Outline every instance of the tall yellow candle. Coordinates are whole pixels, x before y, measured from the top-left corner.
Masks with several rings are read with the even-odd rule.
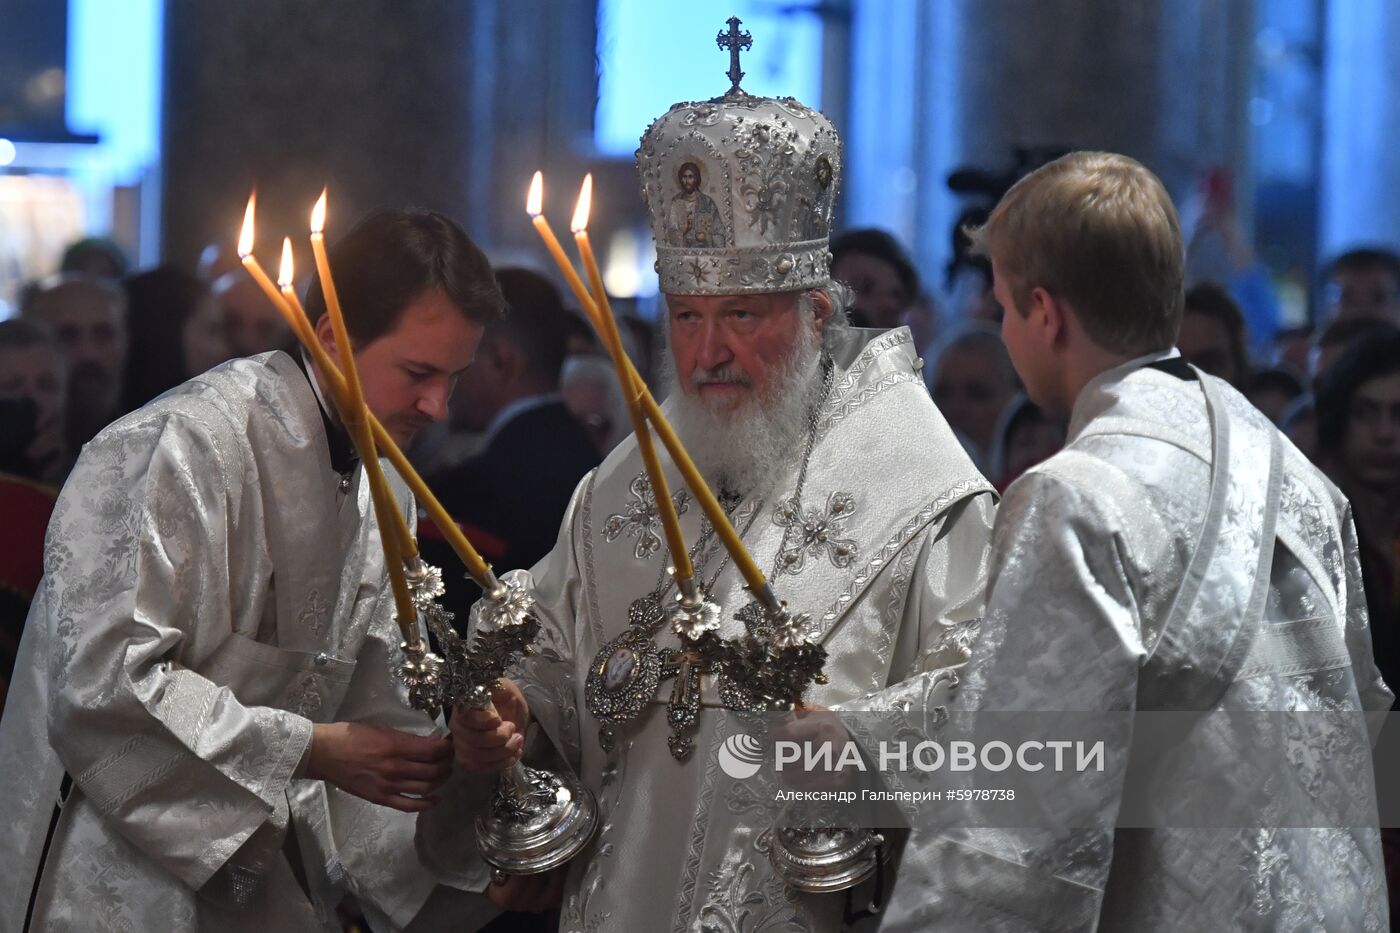
[[[695,497],[746,583],[748,589],[770,609],[778,608],[765,577],[748,551],[722,508],[667,421],[660,407],[629,360],[626,365],[633,385],[639,389],[639,396],[643,409]],[[533,224],[564,276],[577,300],[601,335],[605,327],[600,312],[541,212],[533,216]]]
[[[694,578],[694,568],[686,547],[678,516],[647,421],[641,407],[639,388],[633,378],[617,326],[588,239],[587,226],[591,205],[592,173],[585,176],[571,228],[592,285],[595,303],[602,311],[601,317],[606,326],[601,335],[614,364],[643,461],[650,480],[677,581],[688,581]],[[537,172],[535,181],[542,184],[542,176]]]
[[[312,325],[295,292],[294,262],[290,237],[284,239],[282,259],[279,269],[278,283],[284,300],[293,312],[291,325],[304,345],[313,345],[319,352],[312,351],[315,361],[331,383],[330,390],[338,410],[344,411],[350,404],[346,380],[317,339]],[[396,504],[388,510],[394,519],[392,530],[396,533],[400,560],[406,565],[418,556],[418,547],[404,514]],[[387,449],[379,438],[374,437],[374,449],[387,453]],[[365,414],[371,421],[371,434],[378,422],[365,406]],[[395,502],[390,491],[389,502]],[[398,450],[390,439],[388,443]]]
[[[346,387],[340,413],[357,447],[370,485],[371,497],[380,528],[390,582],[396,605],[398,623],[406,644],[417,647],[420,640],[414,608],[405,577],[402,551],[394,513],[397,507],[382,471],[368,424],[362,390],[350,340],[331,274],[323,233],[327,194],[324,190],[312,211],[311,228],[312,248],[328,313],[331,321]]]

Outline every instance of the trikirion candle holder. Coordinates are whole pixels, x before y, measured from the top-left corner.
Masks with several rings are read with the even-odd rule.
[[[463,706],[474,709],[491,709],[491,690],[509,667],[530,653],[540,628],[531,594],[519,583],[506,583],[490,573],[485,581],[483,601],[470,644],[455,631],[451,614],[437,601],[444,591],[440,570],[415,557],[405,571],[415,607],[442,649],[442,658],[420,645],[402,645],[403,661],[397,674],[407,687],[412,707],[427,710]],[[508,876],[544,873],[568,861],[589,843],[598,823],[596,800],[576,776],[526,766],[518,762],[501,772],[490,806],[476,821],[478,850],[499,881]]]

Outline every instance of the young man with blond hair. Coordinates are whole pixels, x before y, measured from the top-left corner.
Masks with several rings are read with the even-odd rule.
[[[1267,804],[1293,790],[1364,794],[1370,765],[1332,755],[1329,735],[1300,734],[1291,745],[1286,764],[1263,773],[1265,754],[1220,739],[1224,710],[1253,730],[1268,725],[1270,711],[1341,713],[1389,708],[1390,697],[1373,664],[1352,519],[1346,499],[1228,384],[1183,363],[1173,345],[1182,316],[1184,250],[1176,211],[1156,176],[1120,154],[1081,152],[1054,161],[1015,185],[973,239],[991,260],[1007,348],[1033,402],[1071,417],[1066,447],[1009,487],[996,517],[988,611],[955,705],[971,713],[1053,710],[1124,717],[1138,745],[1160,743],[1141,711],[1192,711],[1185,748],[1212,752],[1197,784],[1186,780],[1187,759],[1161,754],[1148,770],[1128,771],[1128,732],[1109,748],[1104,773],[1075,779],[1093,792],[1045,801],[1053,823],[1030,829],[965,828],[915,842],[931,855],[911,862],[924,875],[921,898],[893,903],[882,929],[1093,930],[1385,929],[1384,876],[1372,802],[1369,822],[1292,822]],[[1216,822],[1132,822],[1124,812],[1177,815],[1212,795],[1234,806]]]

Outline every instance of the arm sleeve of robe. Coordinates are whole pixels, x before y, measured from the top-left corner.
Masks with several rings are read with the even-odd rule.
[[[1364,584],[1361,571],[1359,541],[1349,505],[1341,516],[1342,551],[1345,555],[1345,638],[1357,684],[1362,710],[1378,713],[1390,710],[1394,701],[1394,684],[1386,685],[1375,662]]]
[[[311,721],[285,710],[242,705],[231,692],[172,660],[186,648],[198,654],[232,636],[230,569],[243,477],[238,460],[241,440],[216,411],[206,419],[160,414],[110,431],[85,449],[62,495],[45,549],[50,581],[49,736],[53,748],[78,787],[118,831],[162,867],[192,887],[200,887],[268,820],[286,825],[286,788],[311,738]]]
[[[987,613],[954,707],[963,711],[1133,710],[1139,667],[1143,656],[1130,557],[1105,506],[1055,476],[1032,472],[1009,488],[997,518]],[[930,827],[915,828],[882,929],[1091,930],[1096,925],[1111,860],[1113,829],[1121,799],[1123,772],[1111,759],[1089,793],[1045,801],[1045,808],[1079,830],[964,828],[937,833]]]
[[[852,711],[930,708],[946,704],[957,678],[950,675],[967,661],[985,610],[992,528],[996,509],[995,499],[989,492],[969,497],[953,506],[913,545],[918,547],[885,688],[836,707]]]

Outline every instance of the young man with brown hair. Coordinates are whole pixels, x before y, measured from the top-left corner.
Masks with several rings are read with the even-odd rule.
[[[1271,711],[1340,713],[1389,708],[1391,698],[1373,665],[1353,522],[1343,496],[1230,386],[1184,363],[1173,346],[1182,315],[1184,250],[1176,212],[1160,181],[1141,165],[1121,155],[1081,152],[1051,162],[1013,187],[973,239],[991,260],[1008,350],[1033,402],[1071,417],[1066,447],[1009,486],[997,514],[987,614],[955,705],[969,713],[1058,711],[1130,716],[1137,741],[1154,742],[1141,711],[1192,711],[1195,739],[1215,735],[1224,710],[1260,726]],[[1045,802],[1056,823],[1036,829],[967,828],[920,842],[933,856],[913,862],[924,873],[923,899],[893,904],[882,929],[1227,930],[1385,928],[1384,878],[1372,804],[1370,825],[1288,822],[1248,808],[1202,830],[1168,820],[1117,827],[1125,800],[1146,798],[1152,814],[1176,814],[1210,792],[1251,803],[1265,786],[1281,793],[1307,781],[1305,763],[1260,774],[1262,757],[1225,741],[1214,747],[1203,782],[1184,781],[1185,759],[1161,758],[1156,770],[1125,780],[1128,741],[1110,747],[1103,775],[1076,778],[1094,792]],[[1293,745],[1327,792],[1364,792],[1370,766],[1335,757],[1306,734]]]
[[[365,476],[321,373],[303,356],[276,351],[219,365],[110,425],[86,446],[59,499],[47,535],[44,578],[31,609],[0,732],[0,754],[8,764],[0,805],[12,824],[0,855],[0,929],[258,930],[264,933],[340,929],[335,907],[351,892],[377,930],[426,923],[425,906],[443,904],[455,930],[491,912],[483,897],[444,891],[414,851],[415,820],[451,772],[451,745],[427,715],[409,708],[391,674],[400,641]],[[487,259],[454,222],[431,211],[380,211],[358,224],[330,252],[367,405],[402,446],[426,423],[444,418],[454,378],[471,362],[484,325],[499,316],[502,300]],[[334,334],[318,287],[306,302],[320,340],[335,355]],[[393,476],[397,498],[412,516],[411,496]]]

